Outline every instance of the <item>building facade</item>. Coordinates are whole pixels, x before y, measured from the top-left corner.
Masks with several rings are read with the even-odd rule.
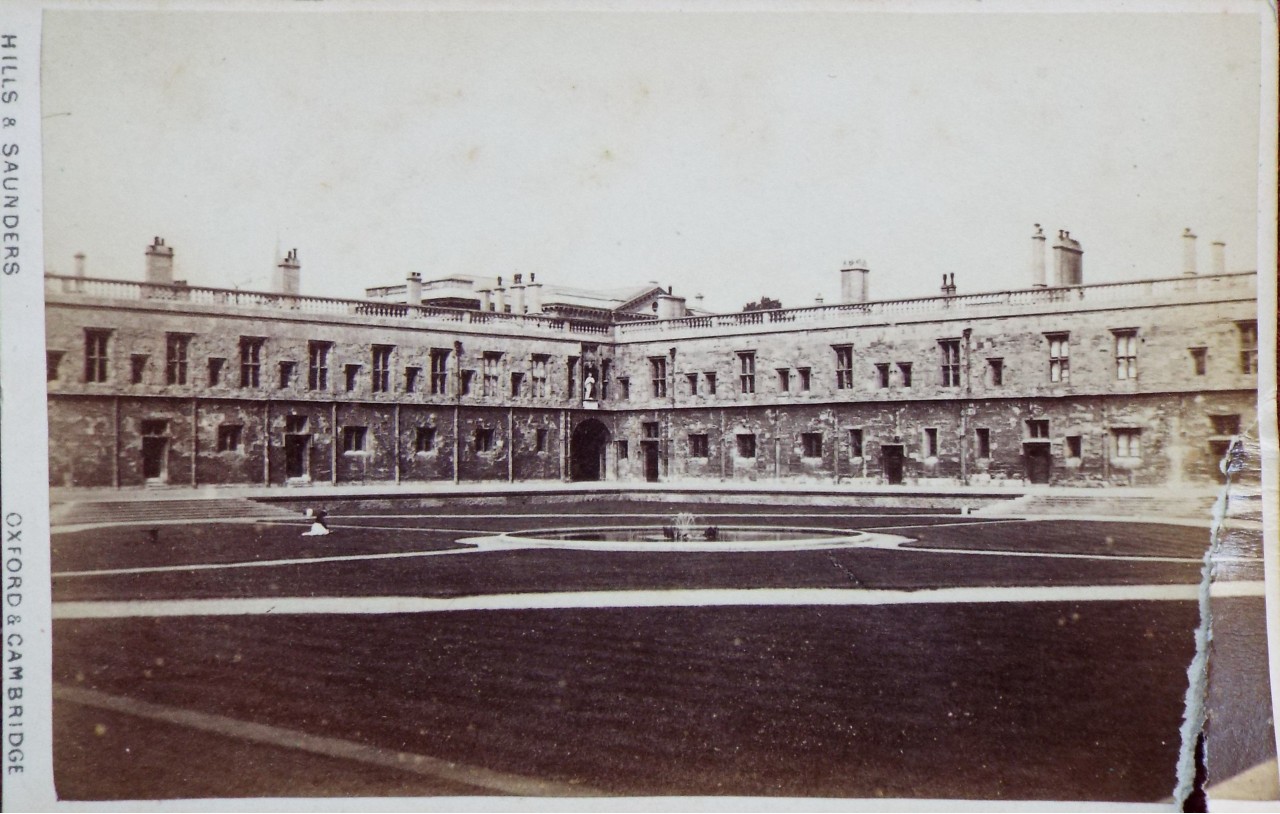
[[[363,300],[303,296],[296,252],[281,262],[273,293],[191,287],[172,279],[172,250],[159,239],[147,249],[146,283],[48,274],[45,293],[51,487],[545,480],[803,480],[866,484],[1048,483],[1070,485],[1172,485],[1216,482],[1231,439],[1257,423],[1256,272],[1225,273],[1218,244],[1212,273],[1183,273],[1139,282],[1084,285],[1079,243],[1061,232],[1046,268],[1044,235],[1037,231],[1027,289],[958,295],[952,277],[936,297],[872,301],[865,263],[846,263],[840,304],[711,314],[658,286],[595,293],[553,288],[516,294],[500,280],[455,277],[368,290]]]

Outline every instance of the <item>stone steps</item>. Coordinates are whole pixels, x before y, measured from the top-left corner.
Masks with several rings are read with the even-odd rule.
[[[979,514],[999,516],[1034,515],[1132,517],[1136,518],[1167,517],[1185,519],[1209,519],[1216,497],[1209,494],[1167,496],[1145,495],[1117,495],[1104,492],[1096,495],[1082,495],[1030,494],[981,509]]]

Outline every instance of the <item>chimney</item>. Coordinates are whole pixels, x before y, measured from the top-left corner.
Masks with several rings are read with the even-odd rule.
[[[491,289],[479,289],[478,292],[480,296],[480,310],[486,312],[491,311],[493,306],[491,293]]]
[[[512,304],[512,312],[516,314],[522,314],[526,312],[526,287],[523,282],[523,278],[522,274],[515,274],[513,278],[513,282],[511,286]]]
[[[687,314],[686,301],[683,297],[674,296],[669,288],[668,293],[659,295],[657,299],[658,308],[657,315],[658,319],[672,319],[685,317]]]
[[[1046,275],[1045,252],[1045,244],[1046,238],[1040,224],[1034,224],[1035,232],[1032,237],[1031,252],[1031,265],[1030,263],[1032,287],[1043,288],[1047,286]]]
[[[146,282],[150,284],[163,285],[173,285],[173,261],[174,253],[172,248],[165,245],[164,240],[157,236],[152,245],[148,246],[145,253],[146,257]]]
[[[79,252],[74,255],[74,275],[81,278],[86,276],[86,271],[85,264],[86,256],[83,252]]]
[[[503,278],[499,276],[497,279],[497,285],[493,290],[493,301],[491,310],[500,313],[505,313],[506,309],[506,290],[503,284]]]
[[[535,275],[531,272],[529,276],[529,282],[526,287],[526,300],[527,312],[531,314],[540,314],[543,312],[542,301],[542,284],[535,281]]]
[[[1183,276],[1193,276],[1197,274],[1196,249],[1196,236],[1189,227],[1184,229],[1183,238]]]
[[[869,298],[869,270],[865,262],[859,259],[844,262],[841,271],[841,303],[866,303]]]
[[[695,296],[695,305],[699,310],[703,309],[704,305],[704,295],[701,293],[697,293]]]
[[[1060,230],[1054,245],[1056,284],[1060,286],[1077,286],[1083,284],[1082,273],[1082,251],[1080,243],[1071,237],[1069,231]]]
[[[815,306],[820,307],[824,305],[824,300],[823,295],[820,293],[815,296]]]
[[[277,292],[290,295],[298,295],[300,291],[300,266],[298,262],[297,249],[295,248],[290,250],[276,268],[275,283],[274,287]]]
[[[1225,243],[1222,241],[1214,241],[1211,245],[1211,253],[1212,273],[1217,275],[1226,274],[1225,251]],[[83,255],[78,256],[83,257]]]
[[[407,299],[406,297],[407,304],[414,306],[420,306],[422,302],[422,296],[423,288],[422,277],[419,272],[411,272],[407,278]]]

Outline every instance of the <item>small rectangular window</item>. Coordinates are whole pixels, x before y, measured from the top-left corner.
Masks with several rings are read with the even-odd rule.
[[[1258,341],[1257,322],[1253,320],[1237,322],[1240,344],[1240,372],[1247,374],[1258,374]]]
[[[1137,363],[1138,341],[1137,331],[1133,329],[1113,330],[1115,355],[1116,380],[1132,380],[1137,378],[1138,374]]]
[[[912,385],[912,363],[907,363],[899,362],[897,366],[899,370],[902,385],[901,386],[905,388],[910,388]]]
[[[689,395],[693,396],[698,394],[698,373],[688,373],[686,376],[686,380],[688,384]]]
[[[875,366],[877,373],[877,386],[881,389],[887,389],[890,384],[890,366],[886,363],[877,363]]]
[[[801,433],[802,456],[805,458],[822,458],[823,437],[822,433],[816,432]]]
[[[510,394],[513,399],[522,396],[524,373],[516,371],[510,373]]]
[[[860,428],[849,429],[850,452],[851,458],[860,458],[864,457],[864,431]]]
[[[737,454],[739,458],[756,458],[756,438],[755,434],[742,433],[736,436],[736,440]]]
[[[690,457],[699,458],[705,458],[709,457],[709,436],[703,433],[689,435],[689,453]]]
[[[493,450],[494,440],[494,432],[492,428],[479,427],[474,430],[474,449],[478,452],[488,452]]]
[[[1049,345],[1049,376],[1051,382],[1068,382],[1070,378],[1069,351],[1069,333],[1045,334]]]
[[[405,369],[405,393],[412,393],[416,392],[419,381],[421,377],[422,369],[420,366],[407,366]]]
[[[258,388],[261,384],[260,380],[261,358],[265,340],[261,338],[249,337],[241,337],[239,346],[241,371],[240,384],[241,388]]]
[[[1045,419],[1028,419],[1026,423],[1028,437],[1034,439],[1045,439],[1049,438],[1049,420]]]
[[[169,333],[166,338],[166,384],[171,385],[186,385],[188,376],[188,352],[191,338],[189,334]]]
[[[328,361],[332,343],[312,341],[308,343],[308,390],[315,391],[328,391]]]
[[[220,386],[222,379],[222,375],[225,368],[226,358],[212,357],[208,359],[208,382],[210,387]]]
[[[717,391],[717,376],[715,372],[706,372],[704,375],[708,395],[716,395]]]
[[[925,457],[937,457],[938,453],[938,432],[937,428],[926,428],[924,432],[924,453]]]
[[[620,399],[627,400],[630,398],[630,379],[626,376],[620,376],[617,378],[620,394]]]
[[[342,434],[342,448],[344,453],[361,453],[366,451],[366,443],[367,427],[363,426],[344,426]]]
[[[852,346],[845,345],[843,346],[834,346],[836,358],[836,389],[851,389],[853,385],[853,359]]]
[[[145,373],[147,362],[149,358],[147,354],[131,354],[130,359],[130,380],[132,384],[143,384],[145,377]]]
[[[989,428],[975,428],[976,440],[976,457],[979,459],[988,459],[991,457],[990,452],[990,432]]]
[[[665,398],[667,394],[667,360],[665,356],[649,357],[650,368],[651,388],[651,395],[656,398]]]
[[[739,368],[740,392],[743,394],[751,394],[755,392],[755,369],[756,355],[754,351],[738,352]]]
[[[567,377],[567,388],[566,392],[569,399],[579,399],[581,394],[578,392],[577,375],[577,370],[580,357],[570,355],[567,359],[566,373]]]
[[[217,443],[217,452],[232,452],[237,451],[241,448],[242,425],[222,425],[218,428]]]
[[[499,395],[499,383],[502,353],[490,351],[484,353],[482,357],[482,394],[487,397],[495,397]]]
[[[348,364],[344,366],[345,382],[345,388],[347,392],[354,392],[358,386],[358,378],[362,366],[358,364]]]
[[[941,386],[945,388],[956,388],[960,386],[960,339],[945,339],[938,342],[941,356]]]
[[[308,417],[305,415],[289,415],[285,417],[285,434],[306,434],[308,426]]]
[[[1141,430],[1133,428],[1116,428],[1111,430],[1113,442],[1113,452],[1116,458],[1136,459],[1141,457]]]
[[[473,383],[475,372],[473,369],[461,370],[460,385],[460,390],[462,395],[471,395],[473,388]]]
[[[433,426],[425,425],[416,428],[415,441],[415,453],[428,453],[435,450],[437,429]]]
[[[617,440],[616,445],[617,459],[624,460],[629,458],[629,444],[627,440]]]
[[[543,427],[536,430],[535,443],[535,452],[542,453],[546,452],[548,448],[549,436],[549,431]]]
[[[988,361],[989,383],[992,387],[1001,387],[1003,384],[1003,358],[990,358]]]
[[[1069,459],[1078,459],[1082,458],[1082,436],[1076,435],[1066,437],[1066,454]]]
[[[549,394],[547,385],[549,356],[545,354],[533,354],[531,360],[530,395],[534,398],[545,398]]]
[[[450,351],[446,349],[432,348],[429,353],[430,367],[430,394],[435,395],[447,395],[448,381],[447,365]]]
[[[165,419],[142,419],[140,422],[140,434],[149,437],[164,437],[168,435],[169,421]]]
[[[46,351],[46,373],[47,381],[56,381],[59,376],[60,365],[64,355],[63,351]]]
[[[1221,415],[1211,415],[1210,418],[1213,429],[1213,434],[1221,436],[1225,435],[1234,436],[1240,434],[1240,416],[1237,414],[1223,414]]]
[[[797,368],[797,372],[799,380],[799,390],[803,392],[811,391],[811,369],[806,367],[804,368]]]
[[[284,389],[290,387],[292,383],[296,368],[296,363],[292,361],[281,361],[279,364],[279,388]]]
[[[786,393],[790,391],[791,374],[789,369],[777,369],[778,384],[779,392]]]
[[[660,428],[660,423],[655,421],[656,422],[644,422],[643,427],[644,437],[648,439],[655,439],[659,438]]]
[[[391,359],[393,347],[385,345],[373,345],[372,350],[372,368],[371,389],[373,393],[391,392],[390,381]]]
[[[1189,350],[1193,363],[1194,376],[1205,376],[1207,371],[1207,347],[1196,347]]]
[[[106,383],[108,374],[108,343],[111,331],[102,329],[86,329],[84,333],[85,337],[85,383]]]

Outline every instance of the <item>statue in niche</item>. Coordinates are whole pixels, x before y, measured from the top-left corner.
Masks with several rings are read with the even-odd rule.
[[[594,390],[596,382],[594,375],[589,372],[583,383],[584,391],[584,400],[589,401],[594,400]]]

